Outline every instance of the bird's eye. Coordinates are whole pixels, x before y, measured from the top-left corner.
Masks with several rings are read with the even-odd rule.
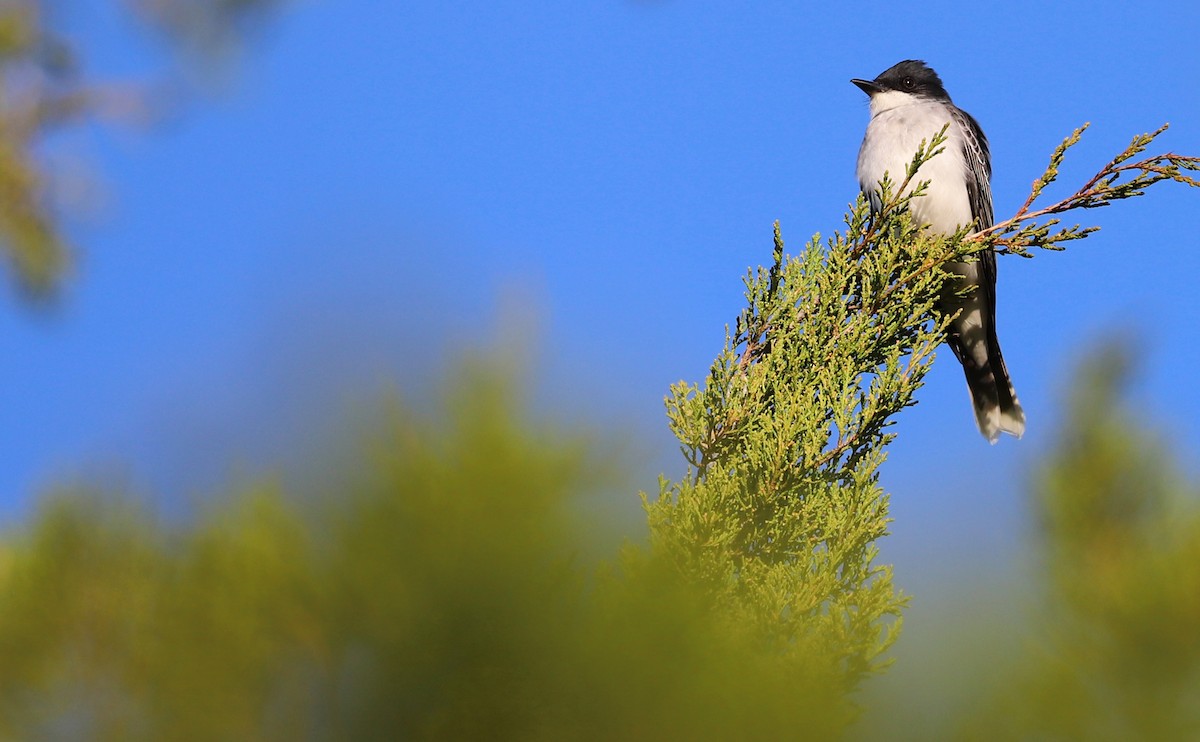
[[[911,77],[905,77],[902,81],[903,86],[907,89],[911,89],[915,87],[915,80]]]

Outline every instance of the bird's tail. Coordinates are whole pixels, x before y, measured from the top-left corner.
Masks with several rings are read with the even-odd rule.
[[[988,350],[986,361],[980,364],[965,362],[963,366],[974,409],[979,430],[992,444],[996,443],[1002,432],[1020,438],[1025,430],[1025,415],[1016,395],[997,341],[993,334],[988,340]]]

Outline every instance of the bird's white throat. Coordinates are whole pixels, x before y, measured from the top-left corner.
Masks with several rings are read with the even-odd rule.
[[[921,100],[916,96],[901,91],[887,90],[871,96],[869,103],[870,112],[873,117],[879,114],[899,107],[916,104]]]

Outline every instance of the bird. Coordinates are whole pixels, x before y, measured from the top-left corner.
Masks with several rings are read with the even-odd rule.
[[[930,182],[926,191],[908,204],[912,218],[936,233],[949,235],[968,225],[979,231],[993,225],[993,207],[990,183],[992,169],[988,142],[976,119],[953,103],[937,73],[921,60],[904,60],[881,73],[873,80],[851,79],[869,98],[870,120],[857,158],[856,175],[860,188],[876,212],[880,207],[880,182],[888,172],[892,183],[901,183],[923,139],[927,144],[948,124],[943,152],[924,162],[910,183]],[[1025,416],[1014,389],[1000,349],[996,331],[996,254],[989,248],[971,262],[950,262],[943,268],[958,279],[946,281],[936,307],[944,315],[957,313],[947,328],[945,340],[964,369],[979,432],[993,445],[1004,432],[1020,438],[1025,430]],[[964,284],[971,289],[963,295]]]

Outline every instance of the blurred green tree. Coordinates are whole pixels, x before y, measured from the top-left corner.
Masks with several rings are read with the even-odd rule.
[[[596,442],[578,434],[536,426],[523,418],[511,381],[479,367],[464,372],[447,393],[436,422],[421,420],[396,404],[344,470],[343,485],[329,500],[304,508],[269,483],[234,494],[194,526],[168,527],[110,498],[67,493],[47,501],[32,528],[5,538],[0,570],[0,738],[31,739],[71,736],[118,740],[489,738],[555,739],[779,738],[803,728],[827,738],[845,723],[841,689],[824,684],[819,663],[808,673],[714,611],[710,596],[634,546],[607,567],[582,557],[597,534],[571,499],[612,479],[595,460]]]
[[[1033,483],[1034,505],[1040,519],[1043,605],[1030,637],[1028,652],[999,676],[1001,690],[983,701],[963,726],[966,739],[1180,740],[1200,738],[1200,642],[1196,639],[1200,608],[1200,491],[1174,459],[1170,440],[1149,430],[1122,400],[1133,358],[1126,346],[1112,345],[1095,354],[1074,374],[1066,420]]]
[[[123,81],[94,79],[83,73],[87,66],[78,44],[59,32],[60,7],[46,0],[10,0],[0,5],[0,253],[7,259],[13,280],[31,296],[50,295],[68,268],[70,253],[63,222],[70,209],[61,196],[61,173],[43,147],[47,136],[90,120],[114,121],[141,113],[147,102]],[[128,12],[149,31],[165,38],[188,57],[207,56],[231,47],[279,4],[278,0],[137,0],[128,4]]]

